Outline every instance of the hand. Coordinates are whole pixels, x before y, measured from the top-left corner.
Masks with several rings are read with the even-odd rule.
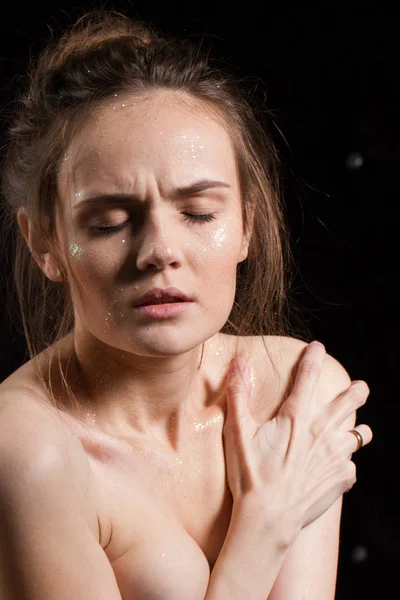
[[[271,520],[288,520],[300,529],[313,522],[329,508],[342,494],[353,486],[356,481],[356,466],[350,459],[357,446],[357,440],[355,434],[339,429],[340,425],[358,408],[366,402],[369,392],[367,384],[362,381],[353,382],[346,391],[328,404],[322,405],[316,398],[316,386],[320,376],[326,352],[323,346],[311,343],[306,347],[297,372],[293,389],[274,418],[261,425],[253,420],[248,407],[251,387],[249,370],[244,360],[245,371],[229,375],[227,387],[227,412],[223,430],[224,447],[228,484],[235,502],[249,496],[257,498]],[[355,428],[361,432],[365,445],[372,441],[372,430],[366,425],[359,425]]]

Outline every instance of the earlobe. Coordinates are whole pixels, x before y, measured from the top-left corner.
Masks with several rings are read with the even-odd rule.
[[[58,282],[63,282],[63,277],[59,268],[56,261],[51,253],[46,253],[37,258],[37,262],[44,273],[51,281]]]
[[[248,255],[248,251],[252,233],[253,225],[253,212],[250,217],[250,222],[244,235],[243,234],[242,243],[242,248],[240,254],[240,260],[237,262],[241,262],[246,259]]]
[[[248,254],[248,251],[249,241],[245,235],[243,238],[243,239],[241,251],[239,255],[239,258],[238,263],[242,262],[243,261],[247,258]]]

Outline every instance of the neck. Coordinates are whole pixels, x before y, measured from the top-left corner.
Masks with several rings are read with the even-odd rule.
[[[165,357],[143,356],[126,352],[106,344],[87,333],[75,332],[69,336],[69,373],[67,378],[80,405],[79,419],[108,434],[118,437],[137,437],[155,441],[169,450],[179,451],[203,429],[202,424],[211,416],[208,404],[210,396],[210,383],[207,378],[208,368],[208,357],[215,360],[215,353],[219,354],[222,342],[218,334],[187,352],[174,356]]]

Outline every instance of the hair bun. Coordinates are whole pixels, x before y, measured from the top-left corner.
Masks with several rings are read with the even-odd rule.
[[[46,67],[57,70],[68,60],[73,57],[84,56],[96,51],[109,44],[125,41],[137,48],[144,48],[160,38],[150,26],[141,21],[133,21],[127,17],[117,12],[97,10],[84,15],[68,30],[58,39],[53,50],[49,47],[46,58]]]

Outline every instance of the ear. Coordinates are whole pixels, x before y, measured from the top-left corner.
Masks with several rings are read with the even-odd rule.
[[[247,206],[248,216],[248,221],[247,225],[246,230],[243,236],[241,252],[240,253],[238,263],[239,263],[246,259],[248,255],[248,250],[253,231],[254,211],[254,206],[251,206],[249,202]]]
[[[247,258],[248,254],[248,249],[250,238],[246,235],[244,235],[243,238],[241,251],[240,251],[238,263],[242,262],[243,261]]]
[[[46,252],[46,248],[39,242],[38,238],[35,234],[31,219],[27,215],[23,208],[19,208],[17,214],[17,221],[22,234],[34,258],[38,265],[44,273],[51,281],[58,282],[62,282],[63,278],[60,270],[54,257],[50,252]]]

